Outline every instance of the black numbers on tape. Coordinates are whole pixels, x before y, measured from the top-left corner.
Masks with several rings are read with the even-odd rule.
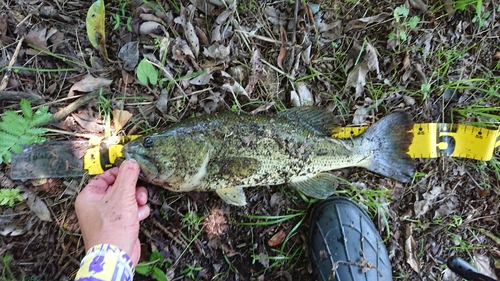
[[[425,135],[425,132],[422,127],[419,127],[418,130],[417,135]]]
[[[483,139],[483,135],[481,131],[479,131],[476,135],[475,137],[479,139]]]

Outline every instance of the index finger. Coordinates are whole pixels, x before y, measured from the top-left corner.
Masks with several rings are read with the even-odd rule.
[[[107,192],[108,187],[114,183],[118,173],[118,169],[119,168],[115,167],[111,169],[110,169],[99,175],[90,180],[87,185],[83,190],[82,192],[90,192],[94,193],[103,194]]]

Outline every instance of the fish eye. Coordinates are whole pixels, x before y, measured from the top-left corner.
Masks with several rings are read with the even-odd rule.
[[[144,139],[143,146],[146,148],[151,148],[153,145],[153,139],[150,137],[148,137]]]

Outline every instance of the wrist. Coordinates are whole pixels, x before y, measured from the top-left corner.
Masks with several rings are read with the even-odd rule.
[[[128,253],[116,246],[111,244],[99,244],[90,248],[82,261],[80,269],[77,274],[76,279],[85,279],[85,277],[91,276],[103,280],[132,280],[133,274],[133,263]]]

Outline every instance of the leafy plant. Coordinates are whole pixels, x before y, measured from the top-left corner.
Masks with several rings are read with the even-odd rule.
[[[145,58],[143,58],[140,62],[137,68],[137,76],[140,82],[144,84],[148,84],[148,80],[152,85],[157,85],[159,73],[158,72],[155,68],[150,61]]]
[[[4,206],[7,205],[10,207],[14,206],[16,200],[21,202],[23,199],[21,195],[19,194],[19,190],[17,189],[13,189],[3,188],[5,189],[0,189],[0,206]]]
[[[22,114],[22,116],[11,110],[6,111],[0,122],[0,162],[2,164],[4,160],[10,163],[12,156],[11,152],[20,153],[23,145],[31,144],[43,141],[45,139],[39,136],[46,132],[47,129],[36,127],[50,119],[51,115],[48,111],[48,106],[42,106],[34,113],[32,109],[31,104],[28,100],[23,99],[20,103]]]
[[[156,251],[153,251],[149,259],[149,262],[140,262],[135,268],[135,272],[142,275],[147,275],[151,274],[155,280],[162,281],[166,281],[168,280],[165,273],[162,268],[163,264],[164,264],[165,260],[163,256],[160,252]]]
[[[132,32],[132,27],[131,25],[132,17],[126,15],[126,7],[128,3],[124,2],[121,6],[120,12],[112,15],[112,22],[113,30],[114,30],[118,29],[121,25],[125,26],[128,31]]]
[[[111,109],[112,111],[111,105],[111,101],[105,97],[102,93],[102,87],[97,98],[97,103],[99,107],[99,115],[104,116],[105,122],[105,133],[104,133],[106,137],[110,137],[111,135]]]
[[[188,232],[191,233],[195,232],[200,229],[199,228],[199,224],[204,220],[204,216],[199,216],[195,211],[189,210],[184,216],[181,220],[183,227],[187,228]]]
[[[455,2],[455,6],[456,10],[464,11],[468,6],[472,6],[473,7],[475,11],[475,15],[473,19],[472,20],[473,23],[478,23],[479,27],[483,27],[485,24],[486,19],[490,16],[491,12],[487,11],[483,13],[482,12],[482,5],[483,1],[481,0],[458,0]]]
[[[3,266],[2,267],[2,280],[14,280],[14,276],[10,268],[10,263],[11,257],[7,252],[5,255],[1,256]]]
[[[181,274],[186,276],[194,280],[196,280],[195,272],[201,271],[204,268],[200,266],[190,265],[192,264],[186,264],[186,268],[185,269],[181,271]]]
[[[407,40],[407,32],[409,29],[413,29],[417,26],[421,19],[417,16],[414,16],[408,19],[409,13],[409,9],[405,5],[401,5],[394,9],[394,13],[393,15],[396,22],[396,26],[395,30],[389,34],[389,39],[391,40],[395,38],[399,39],[403,42]]]

